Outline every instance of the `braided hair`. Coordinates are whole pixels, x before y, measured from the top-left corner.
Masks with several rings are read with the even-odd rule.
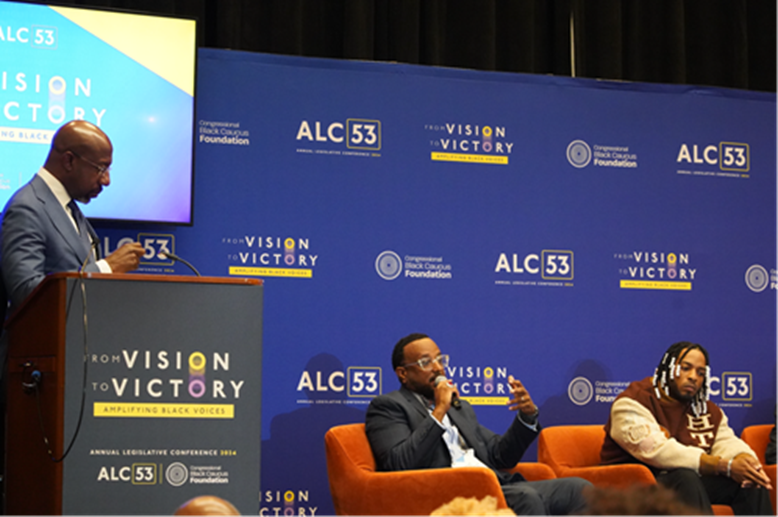
[[[692,412],[698,417],[703,414],[707,413],[707,400],[709,400],[710,386],[710,369],[708,351],[699,344],[684,341],[673,344],[669,347],[655,371],[653,378],[654,391],[658,399],[663,394],[670,397],[669,385],[680,372],[680,364],[690,350],[699,350],[704,356],[706,364],[706,372],[701,388],[693,398],[691,402]]]

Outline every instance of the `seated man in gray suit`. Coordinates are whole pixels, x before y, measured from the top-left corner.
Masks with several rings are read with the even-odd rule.
[[[110,184],[110,166],[112,162],[112,145],[105,133],[96,126],[86,121],[71,121],[63,126],[55,133],[47,160],[31,181],[16,192],[4,209],[2,224],[2,278],[12,309],[16,309],[48,273],[79,270],[122,273],[136,269],[144,250],[139,243],[127,243],[102,260],[97,260],[99,243],[95,232],[74,201],[86,203],[100,194],[103,188]]]
[[[579,478],[567,478],[530,482],[518,474],[509,474],[499,470],[513,468],[539,432],[538,411],[522,382],[510,376],[508,380],[512,397],[507,406],[517,413],[506,433],[500,436],[479,424],[472,407],[465,401],[459,401],[457,388],[445,380],[445,368],[448,364],[448,355],[442,355],[434,341],[424,334],[412,334],[397,342],[392,357],[393,368],[402,386],[399,390],[375,398],[369,406],[366,417],[366,431],[379,471],[476,466],[492,469],[498,477],[508,505],[519,515],[558,515],[582,512],[586,503],[581,491],[591,483]]]

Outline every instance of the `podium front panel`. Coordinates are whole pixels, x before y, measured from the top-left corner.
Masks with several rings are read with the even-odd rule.
[[[63,463],[62,514],[172,514],[180,504],[198,495],[215,495],[230,501],[244,514],[258,513],[261,417],[262,285],[111,280],[84,280],[84,297],[77,279],[68,279],[69,310],[67,316],[63,447],[75,442]],[[84,321],[83,299],[88,307]]]

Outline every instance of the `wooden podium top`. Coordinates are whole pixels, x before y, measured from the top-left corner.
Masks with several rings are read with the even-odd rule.
[[[128,273],[60,272],[50,274],[31,292],[22,305],[7,318],[4,325],[5,329],[12,326],[19,317],[26,312],[28,307],[32,305],[53,285],[71,278],[82,278],[92,280],[132,281],[178,283],[215,284],[226,285],[242,285],[253,286],[262,285],[263,281],[259,279],[240,277],[223,277],[180,275],[172,275]]]

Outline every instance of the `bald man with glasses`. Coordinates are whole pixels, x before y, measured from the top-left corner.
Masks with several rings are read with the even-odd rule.
[[[75,202],[87,203],[101,193],[102,189],[110,185],[110,168],[112,161],[112,145],[106,134],[96,126],[86,121],[71,121],[63,126],[55,133],[45,164],[30,181],[15,193],[4,209],[2,223],[2,280],[13,310],[18,307],[48,273],[83,270],[92,272],[121,273],[136,269],[145,250],[139,243],[127,243],[103,259],[99,260],[99,243],[96,233]]]
[[[507,407],[517,413],[504,435],[500,436],[479,424],[473,408],[465,401],[459,401],[457,388],[444,378],[449,356],[441,353],[436,343],[425,334],[412,334],[401,339],[394,347],[392,365],[401,385],[400,389],[373,399],[366,414],[366,431],[379,471],[393,471],[430,468],[480,467],[492,469],[497,476],[508,504],[517,515],[559,515],[582,513],[586,503],[581,491],[591,483],[577,477],[531,482],[527,481],[519,474],[511,474],[501,471],[515,466],[539,432],[538,410],[526,389],[519,380],[510,376],[508,380],[511,397]]]

